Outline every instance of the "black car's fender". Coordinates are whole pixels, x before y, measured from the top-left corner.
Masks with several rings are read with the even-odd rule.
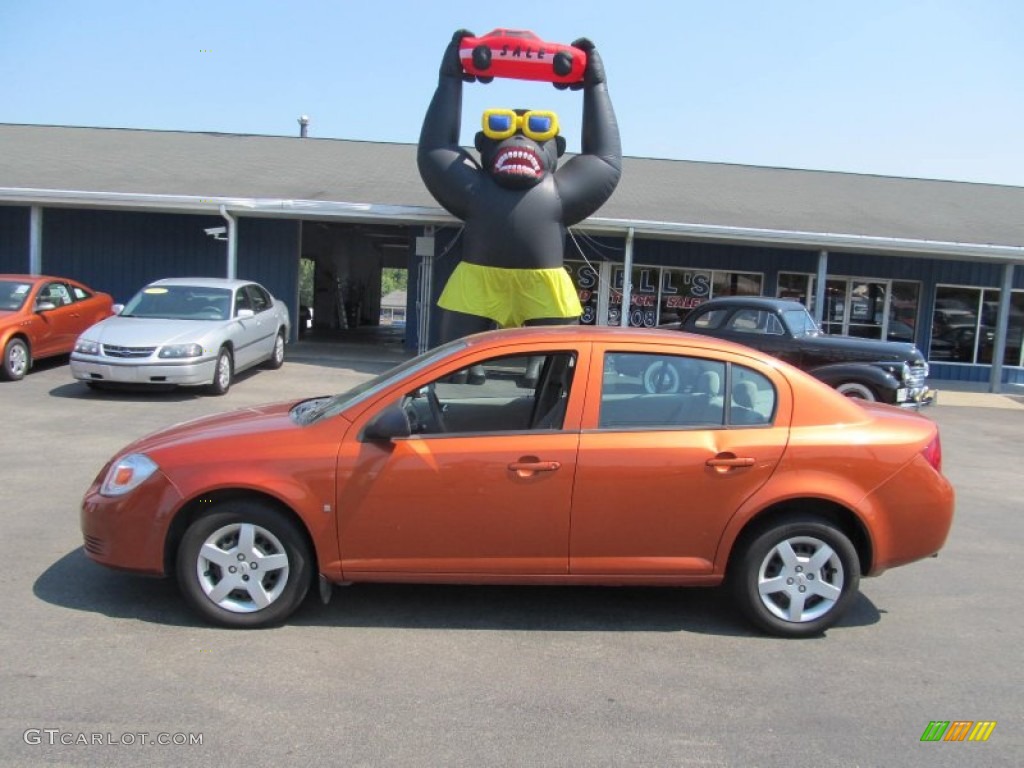
[[[876,400],[891,404],[898,404],[897,392],[901,386],[900,380],[890,373],[875,365],[860,363],[841,363],[817,367],[807,371],[811,375],[836,389],[842,389],[844,384],[855,384],[868,388]],[[852,396],[857,396],[855,392],[843,392]]]

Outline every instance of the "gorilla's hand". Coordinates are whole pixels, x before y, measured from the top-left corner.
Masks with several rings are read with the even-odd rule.
[[[476,37],[473,33],[465,29],[459,29],[453,35],[451,40],[446,48],[443,56],[439,74],[443,77],[459,78],[467,82],[474,82],[477,78],[463,70],[459,54],[461,40],[465,37]]]
[[[572,42],[571,45],[584,51],[587,55],[587,63],[582,83],[571,84],[570,89],[578,90],[584,87],[591,87],[606,82],[605,72],[602,61],[593,42],[587,38],[583,37]]]

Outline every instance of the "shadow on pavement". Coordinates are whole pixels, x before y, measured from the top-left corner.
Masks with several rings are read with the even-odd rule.
[[[725,588],[550,587],[361,584],[335,589],[330,603],[325,606],[312,595],[288,623],[299,626],[421,629],[478,630],[633,632],[682,632],[772,640],[749,627],[734,609]],[[109,570],[90,561],[80,547],[61,558],[37,578],[32,591],[40,600],[66,608],[174,626],[203,626],[185,605],[172,579],[154,579]],[[866,626],[879,622],[881,614],[868,598],[859,594],[838,627]]]

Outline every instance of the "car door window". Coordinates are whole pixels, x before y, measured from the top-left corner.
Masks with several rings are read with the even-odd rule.
[[[562,429],[575,368],[575,355],[566,351],[537,356],[520,356],[495,358],[430,383],[407,394],[401,403],[409,416],[413,434],[432,435],[447,433],[480,433]]]
[[[744,366],[734,364],[730,365],[730,390],[731,394],[728,418],[728,423],[733,426],[754,426],[771,424],[774,417],[777,400],[776,391],[770,380],[760,373]]]
[[[727,329],[734,332],[743,333],[751,333],[764,334],[768,332],[768,328],[769,318],[774,319],[769,313],[762,310],[750,309],[740,309],[733,314],[727,325]]]
[[[724,424],[725,407],[722,393],[726,375],[725,362],[677,355],[610,352],[605,358],[602,380],[599,429],[678,429],[719,426]]]
[[[269,297],[263,289],[255,285],[249,285],[245,288],[249,296],[252,309],[258,314],[270,308],[271,304]]]
[[[48,283],[40,292],[37,299],[37,303],[49,302],[58,307],[72,304],[72,300],[70,292],[65,284],[61,283]]]
[[[91,297],[92,294],[78,286],[72,286],[71,289],[72,293],[72,297],[75,302],[83,301]]]
[[[252,310],[253,309],[251,301],[246,291],[242,288],[236,292],[235,303],[235,316],[238,316],[239,311],[247,309]]]
[[[725,309],[710,309],[701,313],[694,321],[693,325],[698,328],[705,329],[715,329],[719,327],[725,317],[729,312]]]

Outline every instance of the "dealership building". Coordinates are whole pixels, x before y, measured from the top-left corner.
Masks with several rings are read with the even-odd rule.
[[[658,159],[626,157],[618,190],[597,214],[569,230],[564,257],[584,306],[583,323],[657,326],[709,297],[742,294],[790,297],[806,303],[828,332],[917,343],[930,361],[933,379],[988,383],[993,392],[1024,377],[1024,188],[994,185]],[[437,343],[436,300],[460,256],[461,223],[435,203],[418,176],[415,145],[312,138],[1,124],[0,139],[0,272],[52,274],[75,278],[124,302],[146,282],[169,276],[226,276],[259,280],[298,314],[300,269],[314,275],[312,303],[316,328],[333,331],[377,324],[381,316],[381,270],[408,269],[405,344],[414,351]]]

